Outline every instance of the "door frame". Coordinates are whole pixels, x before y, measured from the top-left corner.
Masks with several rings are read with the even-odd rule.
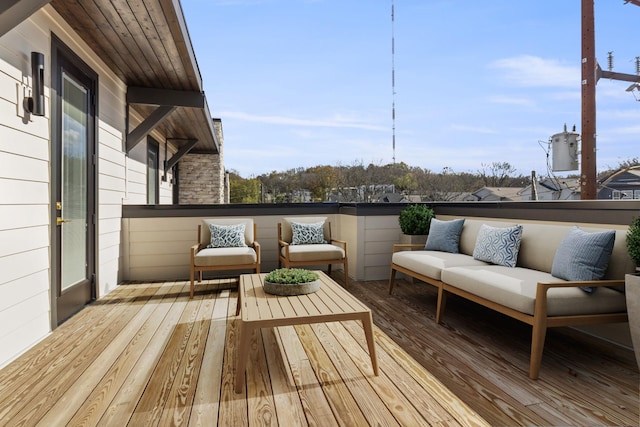
[[[58,92],[61,79],[59,72],[61,61],[66,62],[73,73],[84,75],[90,82],[90,96],[88,122],[91,141],[88,145],[87,160],[87,180],[88,196],[87,203],[88,211],[87,252],[88,274],[90,281],[90,301],[95,300],[97,296],[98,270],[97,265],[98,243],[98,225],[97,221],[98,205],[98,163],[97,159],[98,137],[98,74],[90,67],[63,42],[52,33],[51,38],[50,113],[51,132],[50,141],[50,162],[51,166],[50,185],[50,207],[51,253],[50,257],[51,273],[50,281],[51,305],[51,330],[55,329],[64,321],[58,319],[58,303],[61,275],[60,267],[61,259],[59,234],[56,219],[58,215],[56,204],[61,184],[59,166],[60,148],[58,143],[61,139],[61,97]]]

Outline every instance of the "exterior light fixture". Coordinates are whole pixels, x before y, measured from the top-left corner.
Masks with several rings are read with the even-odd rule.
[[[44,54],[37,52],[31,52],[32,84],[32,96],[27,98],[27,111],[32,114],[38,116],[44,116],[45,112],[44,80]]]

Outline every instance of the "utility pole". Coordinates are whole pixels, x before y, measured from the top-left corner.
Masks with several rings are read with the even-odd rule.
[[[581,101],[582,108],[581,129],[581,173],[580,177],[581,189],[581,200],[595,200],[597,196],[596,179],[596,99],[597,65],[595,55],[595,33],[594,10],[594,0],[581,0],[582,24],[582,61],[581,74],[582,78]]]
[[[594,0],[581,0],[582,24],[582,104],[581,171],[580,179],[581,185],[581,200],[591,200],[597,198],[596,166],[596,84],[600,78],[608,78],[613,80],[624,81],[640,84],[640,67],[636,65],[637,75],[613,72],[611,52],[609,58],[609,66],[610,70],[606,71],[601,69],[595,58],[595,33]],[[640,0],[625,0],[625,4],[640,6]]]

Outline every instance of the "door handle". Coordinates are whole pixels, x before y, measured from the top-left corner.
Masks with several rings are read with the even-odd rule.
[[[68,219],[62,219],[64,218],[57,217],[56,220],[56,225],[59,226],[63,223],[70,222],[72,221]]]

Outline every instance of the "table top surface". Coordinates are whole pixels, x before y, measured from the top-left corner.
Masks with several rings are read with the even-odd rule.
[[[370,313],[370,309],[323,272],[317,270],[322,284],[317,292],[303,295],[291,296],[281,296],[265,293],[263,289],[263,281],[266,274],[249,274],[241,275],[239,283],[241,318],[243,322],[259,322],[277,324],[282,320],[285,324],[304,323],[310,323],[360,318],[363,314]]]

